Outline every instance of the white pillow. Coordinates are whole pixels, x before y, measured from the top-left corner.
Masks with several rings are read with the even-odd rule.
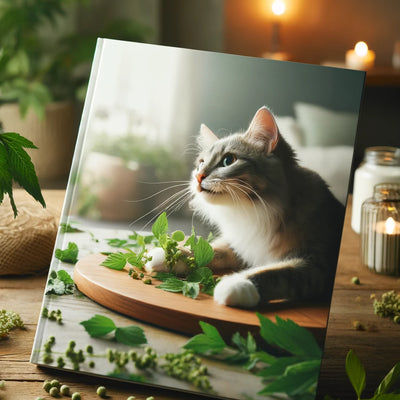
[[[303,139],[302,138],[302,131],[298,123],[293,117],[289,116],[275,116],[275,119],[278,126],[280,132],[283,137],[293,149],[298,149],[302,144]]]
[[[337,112],[317,105],[300,102],[294,104],[295,114],[302,131],[305,146],[327,146],[346,145],[353,146],[357,128],[358,114],[346,112]]]

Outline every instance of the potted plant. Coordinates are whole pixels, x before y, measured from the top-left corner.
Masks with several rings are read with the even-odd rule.
[[[75,33],[61,36],[57,30],[59,21],[67,13],[66,6],[79,5],[82,0],[72,0],[68,3],[57,0],[1,0],[0,5],[0,118],[5,130],[19,132],[38,146],[40,150],[36,152],[29,152],[35,165],[40,181],[52,181],[68,175],[76,137],[76,120],[75,113],[76,101],[83,100],[90,70],[90,66],[98,36],[129,40],[144,41],[147,29],[131,21],[114,21],[101,31],[86,35]],[[50,34],[42,34],[45,27]]]
[[[131,221],[151,211],[158,204],[166,200],[173,194],[169,189],[174,184],[170,182],[184,179],[188,169],[184,161],[164,145],[149,140],[144,136],[127,133],[120,136],[114,136],[106,134],[98,134],[87,156],[78,180],[79,196],[76,207],[78,214],[93,218],[118,221]],[[157,186],[152,185],[148,182],[159,182]],[[153,192],[158,192],[158,196]]]

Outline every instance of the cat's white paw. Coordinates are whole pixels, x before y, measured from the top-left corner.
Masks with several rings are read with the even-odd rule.
[[[147,273],[150,274],[154,272],[171,272],[169,268],[166,263],[165,256],[165,252],[163,248],[159,247],[155,247],[148,252],[148,256],[152,259],[146,263],[144,267]],[[175,274],[184,276],[187,272],[188,268],[184,261],[180,260],[173,267],[173,271]]]
[[[146,263],[144,267],[147,273],[150,274],[153,272],[167,272],[168,268],[165,262],[165,253],[162,247],[155,247],[148,252],[148,256],[152,259]]]
[[[257,305],[260,299],[260,296],[256,287],[251,281],[241,274],[234,274],[230,275],[224,276],[214,289],[214,300],[220,304],[231,306],[236,306],[248,308]]]

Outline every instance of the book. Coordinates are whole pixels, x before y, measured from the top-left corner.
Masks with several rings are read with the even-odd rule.
[[[276,123],[282,135],[295,151],[300,164],[317,172],[327,183],[338,200],[345,204],[365,72],[359,71],[106,39],[98,39],[62,214],[30,362],[48,367],[88,374],[219,398],[240,399],[262,399],[266,394],[304,392],[312,395],[315,390],[329,309],[329,301],[292,302],[279,299],[261,307],[248,307],[220,304],[213,299],[213,292],[220,278],[207,267],[212,261],[214,254],[211,242],[218,232],[194,213],[188,205],[190,180],[197,151],[197,134],[204,123],[220,136],[245,130],[255,112],[266,106],[274,112]],[[184,276],[174,273],[174,267],[168,269],[176,260],[194,269]],[[146,266],[156,263],[166,264],[166,271],[152,272]],[[292,351],[290,360],[281,356]]]

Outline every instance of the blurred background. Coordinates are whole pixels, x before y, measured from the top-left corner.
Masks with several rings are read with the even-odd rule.
[[[31,138],[40,149],[40,154],[31,152],[43,188],[65,187],[80,119],[96,38],[101,37],[135,41],[257,57],[277,58],[302,63],[343,67],[355,65],[346,63],[346,53],[352,49],[358,41],[365,41],[375,54],[373,65],[364,66],[367,70],[364,95],[362,103],[353,169],[361,162],[365,147],[376,145],[393,145],[399,147],[400,105],[400,30],[399,26],[400,4],[397,0],[372,1],[284,0],[284,9],[273,9],[274,0],[151,0],[70,0],[63,2],[52,0],[0,0],[0,120],[5,130],[14,130]],[[294,109],[286,110],[283,114],[294,117]],[[336,111],[346,111],[346,105],[337,105]],[[46,129],[51,131],[49,138]]]

